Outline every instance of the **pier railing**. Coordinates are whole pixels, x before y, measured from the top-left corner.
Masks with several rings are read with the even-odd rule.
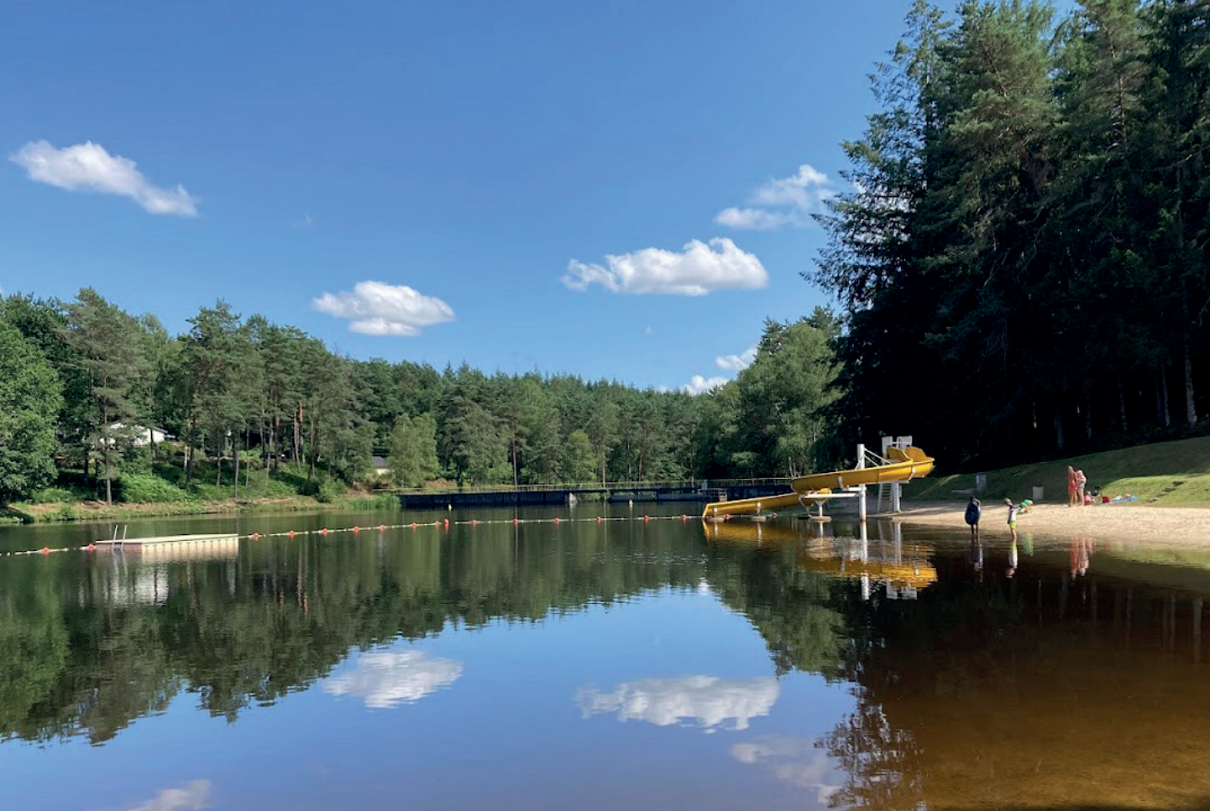
[[[667,480],[553,483],[549,484],[474,484],[461,486],[412,488],[395,488],[390,491],[401,494],[508,493],[572,492],[595,493],[683,489],[688,490],[703,490],[736,487],[784,485],[788,487],[791,480],[787,477],[745,478],[682,480]]]

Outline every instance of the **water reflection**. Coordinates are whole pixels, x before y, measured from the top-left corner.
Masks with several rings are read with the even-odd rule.
[[[463,663],[453,660],[434,656],[422,651],[408,650],[399,652],[383,651],[366,652],[357,657],[355,665],[325,680],[323,684],[324,692],[338,696],[351,695],[362,699],[367,707],[378,709],[392,708],[402,703],[412,703],[441,688],[449,686],[462,675]]]
[[[675,678],[651,678],[621,684],[607,694],[592,686],[578,690],[575,700],[585,718],[598,713],[615,713],[619,721],[640,720],[659,726],[667,726],[691,719],[708,732],[715,731],[730,720],[732,730],[746,730],[753,718],[767,715],[778,698],[779,686],[776,679],[769,677],[742,679],[722,679],[714,676],[694,675]]]
[[[273,540],[241,545],[234,558],[161,560],[75,555],[6,559],[0,569],[0,737],[42,741],[80,736],[113,750],[140,739],[144,717],[228,719],[230,739],[250,748],[275,749],[278,719],[314,711],[348,736],[322,753],[339,775],[341,751],[371,758],[375,739],[388,741],[393,755],[432,752],[441,786],[459,783],[457,762],[496,763],[518,752],[494,777],[532,785],[570,768],[581,782],[600,777],[578,759],[589,746],[612,763],[635,762],[615,780],[623,788],[649,772],[696,775],[677,787],[686,804],[720,807],[816,805],[877,809],[1136,807],[1207,807],[1210,785],[1203,754],[1210,749],[1210,671],[1203,663],[1204,594],[1210,593],[1210,554],[1166,551],[1073,538],[1058,545],[986,535],[972,550],[964,527],[948,536],[887,522],[856,526],[791,523],[707,525],[653,522],[460,528],[448,536],[403,530],[354,539]],[[134,794],[151,800],[100,804],[103,808],[174,809],[211,801],[208,781]],[[419,797],[415,772],[390,785],[416,807],[475,807],[474,795]],[[729,806],[693,781],[716,774],[751,793]],[[675,657],[648,643],[656,622],[668,624]],[[729,732],[726,737],[653,731],[649,725]],[[514,710],[503,739],[481,723]],[[321,701],[290,703],[289,695],[312,688]],[[263,800],[247,807],[287,808],[286,801]],[[563,757],[548,775],[536,762]]]
[[[843,778],[834,762],[820,748],[823,742],[792,736],[767,735],[758,737],[746,742],[734,744],[730,749],[730,755],[741,763],[765,766],[779,780],[797,787],[814,791],[817,803],[827,805],[842,788]]]
[[[211,807],[211,797],[212,781],[203,779],[192,781],[184,786],[165,789],[159,792],[155,797],[123,810],[126,811],[200,811]]]

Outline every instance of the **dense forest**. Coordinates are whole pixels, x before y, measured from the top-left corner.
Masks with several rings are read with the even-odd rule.
[[[0,503],[26,498],[59,478],[73,478],[104,500],[169,500],[223,484],[230,495],[251,497],[268,493],[274,481],[286,475],[321,487],[368,480],[373,454],[386,456],[394,484],[416,487],[443,477],[462,485],[685,479],[726,476],[782,475],[810,468],[837,372],[832,347],[839,327],[825,309],[797,323],[766,323],[755,361],[728,385],[709,396],[635,389],[612,381],[587,382],[571,376],[485,374],[475,369],[355,360],[332,353],[320,340],[254,315],[244,319],[223,302],[199,309],[185,334],[173,336],[151,315],[133,316],[89,288],[67,303],[12,294],[0,303]],[[174,441],[136,448],[136,438],[148,427],[165,431]]]
[[[840,434],[912,433],[935,454],[954,463],[1015,460],[1193,430],[1207,404],[1210,202],[1206,149],[1210,141],[1210,5],[1202,0],[1085,0],[1062,18],[1046,3],[1008,0],[996,3],[964,2],[952,16],[922,1],[909,14],[907,35],[872,77],[878,106],[861,138],[847,143],[849,191],[835,197],[819,220],[829,236],[815,272],[806,275],[838,298],[845,328],[839,351],[843,366]]]

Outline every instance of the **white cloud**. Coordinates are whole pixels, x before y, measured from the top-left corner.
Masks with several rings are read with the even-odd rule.
[[[738,355],[733,354],[715,357],[716,363],[719,368],[731,371],[739,371],[750,365],[755,359],[757,352],[757,347],[753,346]]]
[[[836,190],[829,178],[808,164],[802,164],[794,175],[784,178],[770,179],[752,192],[748,199],[749,208],[728,207],[715,216],[715,223],[738,229],[755,230],[776,230],[785,226],[802,227],[810,223],[810,214],[823,208],[823,202],[836,195]]]
[[[102,146],[89,142],[59,149],[42,140],[27,143],[9,159],[25,169],[29,179],[72,191],[88,191],[130,197],[150,213],[196,217],[198,200],[179,185],[173,190],[152,185],[138,169],[134,161],[108,153]]]
[[[726,378],[722,377],[713,377],[707,378],[701,375],[693,375],[689,383],[684,384],[680,387],[680,391],[692,395],[702,394],[713,390],[724,385],[730,381]]]
[[[199,811],[210,807],[212,782],[208,780],[194,780],[182,787],[162,790],[154,797],[140,804],[130,807],[124,811]]]
[[[364,281],[356,284],[352,292],[326,293],[313,300],[313,307],[318,311],[351,320],[350,331],[368,335],[415,336],[425,327],[454,320],[454,311],[441,299],[423,295],[408,286],[387,284],[375,281]]]
[[[659,293],[699,296],[716,290],[761,288],[767,285],[769,275],[757,257],[738,248],[729,238],[714,238],[708,244],[698,240],[688,242],[681,253],[655,248],[649,248],[622,255],[606,256],[607,266],[583,263],[573,259],[561,281],[571,290],[582,291],[592,284],[599,284],[614,293],[645,294]]]
[[[770,211],[763,209],[730,207],[720,212],[715,218],[715,223],[737,229],[770,231],[779,229],[787,225],[795,225],[800,222],[797,213],[777,212]]]
[[[314,228],[315,224],[314,220],[309,213],[304,213],[302,218],[291,222],[291,227],[296,230],[309,230]]]
[[[410,650],[399,652],[384,651],[363,653],[358,657],[356,668],[327,679],[323,684],[323,691],[336,696],[351,695],[361,698],[368,707],[379,709],[391,708],[401,703],[412,703],[440,688],[450,685],[462,675],[463,665],[457,661],[433,656],[421,651]]]
[[[761,736],[749,742],[734,744],[730,750],[732,757],[744,764],[765,763],[777,779],[795,786],[815,791],[820,805],[827,805],[828,801],[842,786],[842,779],[826,754],[818,750],[813,742],[801,738],[785,736]]]
[[[652,678],[621,684],[612,692],[604,693],[593,687],[580,688],[575,698],[585,718],[598,713],[615,713],[620,721],[641,720],[661,727],[692,720],[705,730],[712,732],[728,721],[733,721],[732,730],[747,729],[752,718],[766,716],[779,696],[779,684],[775,678],[723,679],[713,676],[695,675],[675,678]]]

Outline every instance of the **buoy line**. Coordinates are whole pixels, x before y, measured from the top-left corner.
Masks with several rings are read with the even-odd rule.
[[[548,524],[558,525],[574,523],[636,522],[643,523],[662,520],[677,520],[686,523],[692,516],[686,514],[657,516],[645,514],[641,516],[598,516],[582,518],[565,518],[558,516],[551,518],[476,519],[453,521],[446,519],[429,522],[415,522],[388,525],[384,524],[363,527],[358,525],[348,527],[305,530],[294,530],[266,533],[255,532],[235,535],[235,539],[255,541],[272,538],[286,538],[293,539],[300,536],[315,535],[325,537],[331,534],[346,533],[358,535],[362,532],[384,532],[389,529],[413,529],[441,527],[447,530],[452,526],[467,526],[471,527],[495,525]],[[90,543],[84,546],[46,547],[28,550],[1,552],[0,557],[39,555],[47,556],[51,554],[76,551],[91,552],[96,550],[96,544]],[[132,546],[136,539],[130,539]],[[188,543],[188,541],[180,541],[176,543]]]

